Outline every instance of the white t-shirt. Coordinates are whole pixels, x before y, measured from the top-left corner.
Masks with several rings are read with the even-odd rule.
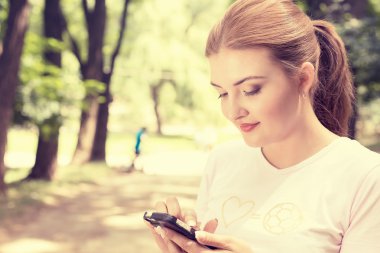
[[[219,146],[211,153],[201,185],[196,208],[198,216],[203,223],[214,218],[218,218],[218,227],[216,233],[231,235],[249,242],[254,253],[317,253],[380,253],[380,155],[367,149],[356,141],[341,137],[306,160],[294,166],[280,170],[272,166],[263,156],[260,148],[249,147],[242,142],[233,142]]]

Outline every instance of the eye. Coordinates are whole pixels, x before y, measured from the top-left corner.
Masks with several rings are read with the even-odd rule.
[[[218,99],[220,99],[227,96],[229,94],[227,93],[221,93],[220,95],[219,93]]]
[[[243,90],[244,95],[246,96],[250,96],[258,94],[261,90],[261,87],[255,87],[255,88],[249,91],[247,91]]]

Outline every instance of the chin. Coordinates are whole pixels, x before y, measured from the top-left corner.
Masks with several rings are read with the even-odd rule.
[[[244,136],[243,134],[243,139],[246,144],[247,145],[254,148],[261,147],[265,144],[261,141],[257,140],[258,139],[249,138],[249,136]]]

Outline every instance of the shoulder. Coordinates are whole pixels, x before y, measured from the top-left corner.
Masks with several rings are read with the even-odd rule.
[[[334,170],[339,177],[344,181],[348,181],[352,182],[352,180],[358,183],[363,182],[363,180],[367,180],[369,175],[373,178],[371,179],[380,182],[380,154],[373,151],[361,144],[357,141],[346,138],[342,138],[339,143],[335,147],[333,151],[326,157],[325,163],[328,163],[334,166]],[[331,170],[330,174],[334,174]]]
[[[337,150],[342,156],[343,161],[347,161],[356,165],[360,165],[362,167],[375,167],[380,165],[380,154],[373,151],[369,149],[355,140],[352,140],[348,138],[343,138],[340,143],[341,144],[337,146]]]

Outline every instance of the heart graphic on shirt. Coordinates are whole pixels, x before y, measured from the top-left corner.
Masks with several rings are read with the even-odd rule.
[[[243,201],[238,197],[234,196],[229,198],[223,203],[222,210],[222,216],[225,227],[229,226],[235,222],[245,218],[249,216],[254,208],[255,204],[253,201]]]

